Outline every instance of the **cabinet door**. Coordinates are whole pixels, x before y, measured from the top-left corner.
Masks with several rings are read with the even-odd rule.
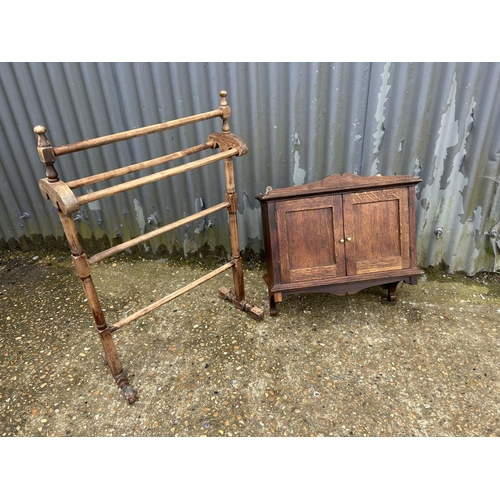
[[[374,272],[410,268],[408,188],[394,188],[390,189],[353,193],[344,195],[344,214],[346,265],[348,275],[356,275]]]
[[[322,279],[345,275],[345,264],[344,245],[338,242],[343,236],[342,198],[339,194],[335,196],[318,196],[280,202],[276,204],[276,217],[279,246],[279,259],[281,282],[299,282]]]

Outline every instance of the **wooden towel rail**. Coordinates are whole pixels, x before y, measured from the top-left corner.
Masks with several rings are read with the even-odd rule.
[[[112,333],[229,269],[232,269],[234,292],[226,287],[221,287],[218,292],[219,296],[230,301],[241,310],[249,313],[255,319],[260,320],[264,317],[262,309],[253,306],[245,301],[243,269],[238,240],[237,212],[238,204],[234,178],[233,157],[245,155],[249,150],[241,138],[230,132],[229,120],[231,109],[226,100],[227,92],[223,90],[220,94],[219,108],[211,111],[140,128],[60,146],[52,147],[46,135],[46,127],[39,125],[33,128],[38,138],[37,151],[46,169],[46,177],[39,181],[39,186],[43,194],[57,209],[69,246],[77,273],[81,280],[104,350],[104,357],[115,380],[129,403],[134,403],[138,398],[136,390],[131,386],[125,374],[113,340]],[[111,325],[107,325],[91,275],[90,265],[131,247],[225,208],[228,212],[231,244],[231,258],[229,262],[176,291]],[[79,210],[82,205],[135,188],[193,170],[224,160],[226,201],[100,252],[88,258],[83,250],[75,224],[71,214]],[[160,157],[66,182],[61,180],[54,166],[57,157],[191,124],[214,118],[222,118],[222,132],[211,134],[205,143]],[[167,163],[209,149],[217,149],[221,152],[185,164],[79,196],[75,196],[74,189]]]

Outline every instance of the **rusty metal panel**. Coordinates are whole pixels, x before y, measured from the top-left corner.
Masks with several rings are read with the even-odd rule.
[[[259,251],[263,248],[260,209],[254,197],[270,186],[277,188],[318,180],[332,173],[353,172],[363,175],[382,174],[410,174],[423,178],[417,193],[418,252],[420,266],[445,264],[451,271],[494,271],[499,264],[498,255],[500,156],[500,63],[172,63],[0,63],[0,206],[4,215],[0,221],[0,245],[26,248],[63,241],[58,218],[38,190],[38,181],[45,173],[37,154],[33,125],[43,124],[53,145],[60,145],[214,109],[218,104],[218,91],[226,88],[233,115],[230,121],[231,129],[249,144],[249,155],[235,159],[236,186],[239,198],[240,247]],[[79,231],[87,244],[96,249],[140,234],[224,200],[222,166],[217,165],[87,205],[75,217]],[[158,156],[203,142],[219,123],[212,121],[58,158],[56,165],[64,181]],[[204,246],[230,248],[226,213],[216,213],[213,218],[188,225],[149,243],[149,252],[181,250],[187,254],[199,251]]]

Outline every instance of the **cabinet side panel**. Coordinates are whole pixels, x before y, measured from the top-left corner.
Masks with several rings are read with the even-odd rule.
[[[409,236],[410,258],[410,267],[417,267],[417,263],[416,226],[416,201],[415,186],[408,186],[408,198],[409,212],[408,216],[409,220]]]
[[[261,209],[263,228],[264,245],[266,266],[267,274],[273,283],[277,281],[279,282],[278,261],[278,250],[276,229],[275,216],[275,203],[271,203],[261,202]]]

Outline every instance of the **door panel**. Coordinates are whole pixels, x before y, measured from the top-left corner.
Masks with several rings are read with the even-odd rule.
[[[410,264],[409,231],[408,190],[404,187],[384,190],[354,193],[344,195],[344,220],[346,241],[345,245],[347,274],[352,275],[374,272],[407,268]]]
[[[343,237],[342,196],[322,196],[303,199],[291,200],[278,203],[276,211],[278,238],[280,242],[280,262],[282,282],[299,282],[345,275],[345,264],[344,245],[337,242]]]

